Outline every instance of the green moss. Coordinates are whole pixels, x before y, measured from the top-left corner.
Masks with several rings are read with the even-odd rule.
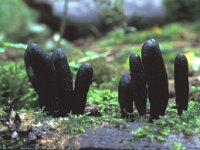
[[[36,13],[31,10],[26,5],[23,1],[24,0],[10,0],[8,1],[0,1],[0,33],[4,32],[5,33],[16,34],[20,33],[21,35],[24,30],[24,26],[25,27],[36,18]]]
[[[137,31],[126,33],[126,29],[121,27],[117,27],[115,28],[111,31],[103,38],[96,43],[94,44],[101,48],[112,48],[114,51],[119,45],[122,49],[124,47],[122,46],[129,44],[133,46],[132,44],[141,43],[149,39],[154,38],[159,40],[159,42],[164,41],[166,42],[166,39],[169,43],[169,41],[182,40],[190,41],[196,37],[196,36],[194,33],[194,32],[198,27],[198,23],[196,23],[196,25],[177,23],[176,22],[174,23],[166,24],[166,25],[162,27],[156,26],[146,30],[141,31]]]
[[[88,95],[87,105],[96,105],[99,109],[100,114],[101,112],[101,116],[97,117],[92,116],[88,115],[90,113],[89,112],[83,115],[73,116],[75,115],[70,115],[62,120],[61,122],[64,126],[65,131],[70,134],[77,134],[85,132],[85,129],[88,127],[94,127],[94,129],[97,125],[104,124],[110,124],[110,126],[116,127],[123,126],[124,128],[128,128],[128,127],[125,123],[126,121],[122,119],[121,118],[119,112],[119,105],[117,99],[117,92],[114,92],[110,90],[101,90],[91,89],[88,94]]]
[[[180,21],[191,20],[195,20],[199,19],[199,15],[198,15],[200,11],[200,1],[198,0],[189,0],[191,1],[185,0],[164,0],[164,1],[166,8],[166,16],[168,20],[173,21]]]
[[[171,150],[185,150],[185,146],[184,148],[180,143],[174,142],[170,149]]]
[[[160,118],[160,119],[154,121],[153,123],[140,128],[132,134],[135,136],[140,137],[147,137],[151,139],[154,139],[162,141],[171,133],[177,134],[178,133],[182,133],[186,135],[192,135],[196,133],[200,133],[200,126],[199,128],[200,120],[200,113],[199,111],[200,103],[192,101],[190,101],[189,104],[189,108],[187,112],[184,112],[182,116],[178,116],[176,111],[170,108],[170,106],[169,105],[165,116],[161,117]],[[170,105],[176,105],[170,101]]]
[[[85,132],[85,129],[89,127],[94,127],[94,129],[97,125],[104,124],[110,124],[110,126],[116,127],[123,126],[124,128],[128,128],[125,123],[125,120],[124,120],[120,118],[119,109],[119,105],[117,99],[117,92],[114,92],[110,90],[97,90],[92,88],[89,92],[88,96],[87,105],[88,106],[92,105],[96,105],[99,109],[101,116],[97,117],[89,115],[91,113],[87,112],[83,115],[78,115],[78,116],[70,114],[67,116],[63,118],[53,118],[49,116],[42,112],[38,107],[33,110],[26,107],[21,108],[18,112],[20,113],[18,114],[26,114],[27,116],[25,124],[37,124],[39,121],[43,126],[48,125],[58,125],[60,130],[64,130],[67,134],[71,135],[78,134]]]
[[[100,16],[103,21],[103,25],[110,26],[116,25],[122,23],[125,17],[123,11],[123,0],[119,0],[115,1],[111,0],[99,0],[100,4],[101,4],[100,11]]]
[[[191,98],[195,100],[193,101],[197,101],[200,102],[200,95],[199,90],[200,92],[200,86],[191,86],[189,95],[190,95]]]
[[[125,29],[120,27],[117,27],[115,28],[107,34],[107,36],[99,41],[98,40],[98,45],[100,48],[104,48],[107,47],[107,48],[119,45],[120,43],[121,45],[125,38]]]
[[[70,135],[73,135],[78,134],[86,132],[85,131],[88,127],[92,128],[96,128],[99,125],[105,124],[109,124],[112,127],[123,127],[125,129],[129,129],[129,127],[125,122],[123,119],[118,118],[114,118],[109,115],[105,115],[101,117],[87,116],[89,115],[85,114],[83,115],[76,116],[74,115],[69,115],[68,117],[61,119],[59,120],[61,121],[56,121],[54,122],[59,122],[62,127],[63,125],[63,129]]]
[[[105,64],[106,60],[105,58],[100,58],[90,61],[93,67],[94,71],[93,79],[95,83],[99,84],[98,85],[103,83],[110,82],[112,80],[113,76],[113,74],[116,74],[116,68],[112,65],[110,63],[106,63]]]
[[[98,124],[100,124],[100,120],[99,118],[90,116],[90,117],[86,115],[78,115],[80,116],[69,115],[68,117],[64,119],[64,120],[60,123],[64,125],[64,130],[69,134],[77,134],[85,132],[85,129],[88,127],[92,127],[93,125],[93,127]]]
[[[24,107],[29,107],[33,108],[33,107],[37,106],[36,101],[35,101],[37,96],[36,95],[29,82],[25,71],[23,61],[19,60],[21,61],[12,62],[14,61],[4,62],[0,62],[0,103],[1,105],[5,103],[8,99],[14,100],[16,102],[16,106],[19,108]]]
[[[2,107],[0,107],[0,117],[4,115],[4,112]]]
[[[142,42],[142,43],[147,40],[153,38],[157,39],[160,41],[166,41],[166,39],[169,43],[169,41],[180,40],[190,40],[194,38],[194,36],[183,24],[179,23],[170,23],[172,24],[168,24],[162,27],[154,27],[148,30],[146,30],[138,32],[127,34],[126,39],[125,37],[124,43],[138,43]]]
[[[99,109],[102,115],[111,115],[112,117],[116,117],[118,116],[119,118],[119,105],[117,99],[117,92],[116,92],[109,90],[99,90],[91,89],[88,94],[88,99],[87,104],[90,105],[94,104],[98,106],[96,107],[99,107]]]

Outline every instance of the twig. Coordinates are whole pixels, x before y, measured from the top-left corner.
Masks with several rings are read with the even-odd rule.
[[[60,32],[59,30],[60,36],[58,40],[56,45],[58,46],[56,47],[60,47],[60,45],[62,38],[64,34],[66,24],[67,16],[67,8],[69,0],[65,0],[64,3],[64,10],[62,20],[60,27]]]

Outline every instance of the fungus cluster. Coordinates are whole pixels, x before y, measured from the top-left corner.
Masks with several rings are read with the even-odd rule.
[[[82,64],[78,71],[75,82],[75,87],[73,84],[73,80],[67,58],[64,53],[62,49],[58,48],[51,53],[46,53],[38,44],[32,43],[27,48],[24,57],[27,74],[32,85],[39,97],[38,99],[40,108],[44,108],[44,111],[51,115],[58,117],[62,117],[66,115],[70,112],[74,114],[83,114],[85,109],[86,102],[88,90],[92,80],[93,74],[93,69],[90,63],[86,63]]]
[[[58,48],[50,53],[46,53],[39,45],[32,43],[27,48],[24,57],[27,74],[32,85],[39,97],[38,99],[40,108],[44,108],[44,111],[51,115],[58,117],[66,116],[68,113],[77,114],[83,114],[86,106],[87,95],[93,76],[93,69],[90,63],[84,63],[79,69],[76,77],[75,84],[73,84],[73,80],[67,58],[62,49]],[[118,99],[120,106],[122,118],[128,118],[133,111],[133,102],[140,116],[147,114],[146,109],[147,98],[149,99],[150,105],[150,116],[149,120],[150,122],[164,115],[168,104],[169,94],[167,73],[161,51],[158,43],[154,39],[150,39],[143,44],[141,52],[141,57],[137,54],[131,54],[129,58],[130,74],[123,74],[119,82],[118,89]],[[181,115],[183,110],[187,110],[188,104],[189,93],[188,70],[188,64],[187,59],[184,54],[181,53],[176,56],[174,64],[174,75],[176,99],[176,108],[179,116]]]
[[[122,75],[121,79],[118,86],[118,98],[121,110],[121,115],[123,118],[128,116],[126,115],[133,112],[133,100],[137,110],[140,115],[146,115],[146,107],[147,97],[149,98],[150,106],[150,116],[149,120],[151,123],[153,119],[158,119],[159,116],[163,116],[167,107],[169,96],[168,83],[168,79],[166,70],[161,51],[158,43],[154,39],[150,39],[145,42],[142,47],[141,55],[142,57],[142,61],[138,54],[131,54],[129,59],[130,69],[130,78],[128,74]],[[176,107],[178,112],[178,116],[182,114],[182,110],[187,110],[188,104],[189,93],[188,70],[188,64],[187,59],[184,54],[181,53],[176,56],[174,64],[175,94],[176,92]]]

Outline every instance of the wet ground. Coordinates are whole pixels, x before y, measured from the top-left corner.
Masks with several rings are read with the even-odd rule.
[[[192,150],[196,150],[200,149],[200,133],[190,136],[185,135],[181,133],[177,134],[169,134],[164,141],[151,140],[146,137],[140,138],[133,136],[132,131],[134,131],[146,124],[147,123],[141,123],[136,122],[132,123],[126,123],[131,129],[117,127],[113,127],[101,125],[99,125],[95,128],[91,127],[87,128],[85,132],[81,134],[69,135],[64,129],[57,126],[53,126],[49,124],[38,124],[27,127],[22,127],[17,131],[23,142],[24,145],[22,147],[26,149],[28,148],[51,149],[134,149],[139,150],[166,149],[170,149],[174,143],[178,143],[182,145],[185,149]],[[15,60],[19,58],[23,58],[24,51],[17,51],[14,49],[9,49],[4,53],[0,53],[0,60]],[[200,83],[199,79],[194,75],[189,78],[191,85],[199,85]],[[0,127],[0,134],[4,134],[6,132],[10,133],[7,129],[3,130]],[[170,90],[171,97],[174,97],[174,90]],[[199,93],[197,93],[196,98],[199,102]],[[4,136],[9,139],[9,135]],[[174,89],[173,85],[171,89]]]
[[[131,132],[136,130],[140,127],[147,123],[139,123],[135,122],[137,123],[128,123],[128,126],[130,126],[132,131],[130,131],[126,129],[103,127],[100,126],[95,129],[91,128],[88,128],[85,133],[74,139],[78,141],[78,148],[83,149],[138,149],[144,150],[159,149],[170,149],[172,146],[174,142],[179,143],[184,147],[187,149],[194,150],[200,149],[200,134],[192,136],[186,136],[182,134],[171,134],[163,141],[151,140],[144,137],[145,138],[140,138],[134,137],[132,133]]]
[[[20,139],[22,146],[21,148],[29,149],[33,149],[37,148],[42,149],[106,149],[104,150],[111,149],[129,149],[144,150],[148,150],[157,149],[155,150],[171,149],[175,143],[177,143],[186,149],[191,150],[196,150],[200,149],[200,133],[193,135],[189,136],[181,133],[177,134],[170,134],[166,137],[164,141],[159,141],[145,137],[140,138],[133,135],[132,132],[136,131],[139,128],[145,125],[148,125],[148,123],[138,122],[129,122],[122,125],[116,126],[110,126],[109,124],[103,125],[98,125],[91,127],[86,128],[85,132],[81,134],[75,134],[71,135],[66,132],[63,127],[58,124],[44,123],[39,123],[25,126],[21,126],[15,130],[16,132],[7,128],[1,129],[0,131],[4,138],[10,139],[16,138]],[[13,126],[10,128],[13,129]]]

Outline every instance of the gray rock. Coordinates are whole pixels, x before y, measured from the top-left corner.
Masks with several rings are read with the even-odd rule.
[[[96,2],[94,1],[96,0],[81,0],[71,1],[69,0],[68,4],[67,13],[67,17],[69,22],[74,24],[83,25],[96,25],[96,26],[100,25],[101,21],[100,18],[99,10],[100,12],[100,4]],[[58,1],[53,1],[52,6],[54,15],[58,17],[62,17],[64,13],[64,1],[62,0],[56,0]]]
[[[70,0],[68,1],[67,14],[67,19],[68,23],[70,23],[78,25],[86,25],[84,26],[93,25],[98,26],[102,24],[103,19],[102,21],[101,13],[102,7],[100,3],[96,0]],[[138,15],[141,19],[152,18],[157,18],[158,22],[160,18],[164,18],[165,12],[165,8],[163,2],[163,0],[124,0],[123,10],[127,22],[129,22],[133,21],[134,17],[138,17]],[[64,13],[64,6],[65,0],[34,0],[36,4],[37,3],[44,3],[50,5],[52,9],[52,13],[56,16],[60,18],[62,18],[62,17]],[[112,5],[108,5],[106,9],[102,10],[107,10],[112,9]]]
[[[159,18],[164,18],[165,12],[165,8],[163,2],[163,0],[125,0],[124,3],[124,12],[126,19],[127,22],[131,22],[134,18],[135,17],[140,17],[141,19],[158,18],[159,21]]]
[[[80,147],[78,148],[83,149],[106,149],[130,149],[131,147],[131,145],[129,145],[131,139],[133,139],[133,136],[130,131],[126,129],[112,128],[111,128],[107,126],[103,127],[100,126],[95,129],[96,128],[88,128],[86,131],[86,132],[76,139],[79,143]],[[137,129],[147,123],[130,123],[130,126],[133,131],[137,130]]]
[[[128,127],[129,125],[131,130],[127,129],[111,128],[107,126],[103,127],[99,126],[95,128],[88,128],[85,132],[85,133],[75,137],[73,140],[78,142],[79,144],[78,148],[81,149],[127,149],[148,150],[156,149],[160,150],[165,149],[169,149],[172,147],[173,143],[178,143],[182,145],[185,149],[195,150],[200,149],[200,134],[198,134],[191,136],[187,136],[181,133],[179,134],[169,134],[165,140],[166,141],[160,141],[147,139],[146,137],[140,138],[136,137],[130,132],[135,131],[139,128],[143,126],[147,124],[148,123],[139,123],[135,122],[137,123],[128,123]],[[74,146],[68,145],[65,146],[68,147],[72,147]]]

